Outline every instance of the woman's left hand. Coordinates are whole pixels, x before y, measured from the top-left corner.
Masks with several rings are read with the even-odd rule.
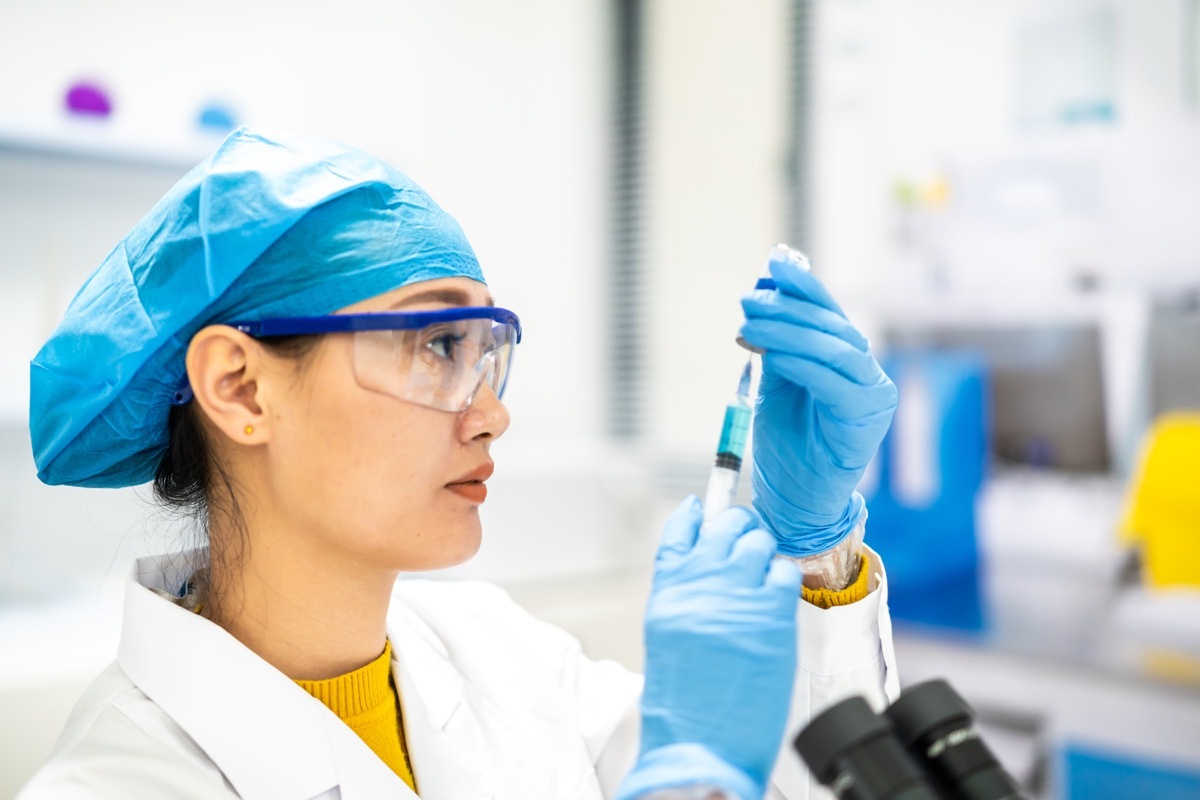
[[[778,541],[781,554],[805,556],[826,551],[846,537],[859,521],[865,502],[854,489],[889,428],[897,403],[897,389],[870,353],[866,338],[857,330],[818,279],[792,262],[772,259],[769,267],[777,288],[752,292],[742,299],[746,320],[740,334],[747,342],[766,351],[753,424],[752,503]]]
[[[801,577],[791,561],[774,559],[776,544],[751,511],[739,507],[727,510],[702,527],[703,512],[698,500],[692,496],[667,520],[659,550],[645,624],[646,663],[639,759],[616,796],[621,800],[641,797],[651,791],[676,786],[717,786],[740,798],[762,798],[784,733],[796,666],[796,613]]]

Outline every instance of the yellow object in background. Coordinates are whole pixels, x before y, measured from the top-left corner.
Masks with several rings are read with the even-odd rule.
[[[1146,579],[1151,587],[1182,586],[1200,586],[1200,413],[1187,414],[1177,413],[1165,415],[1156,420],[1147,436],[1138,470],[1133,477],[1126,515],[1122,525],[1124,541],[1142,544]]]

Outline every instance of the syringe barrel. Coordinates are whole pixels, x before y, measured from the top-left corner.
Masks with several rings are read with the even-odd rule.
[[[707,524],[720,513],[730,508],[737,488],[739,475],[738,471],[717,465],[711,470],[703,505],[703,523]]]
[[[751,409],[739,396],[726,407],[719,443],[717,449],[718,458],[723,455],[735,456],[739,461],[743,458],[750,425]]]

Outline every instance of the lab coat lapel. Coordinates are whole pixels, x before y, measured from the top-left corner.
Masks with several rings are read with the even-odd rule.
[[[488,602],[497,595],[439,582],[400,580],[394,593],[388,619],[388,634],[393,646],[395,675],[419,794],[423,797],[454,800],[550,798],[557,800],[598,800],[602,795],[590,754],[584,744],[575,713],[554,700],[561,697],[556,681],[563,673],[557,666],[529,671],[524,666],[529,653],[503,654],[494,650],[497,630],[480,631],[479,626],[504,625],[503,616],[479,615],[473,604]]]
[[[337,724],[329,726],[331,747],[336,765],[339,782],[338,800],[377,800],[381,798],[395,798],[399,800],[417,800],[417,795],[347,726],[330,713]]]
[[[170,575],[175,566],[155,559],[140,559],[135,566],[142,580],[128,583],[125,601],[125,618],[117,659],[128,677],[199,745],[243,798],[290,800],[320,796],[337,785],[337,771],[319,701],[306,702],[303,691],[221,628],[149,591],[146,587],[167,590],[181,581],[181,575]]]
[[[481,740],[463,694],[464,679],[453,667],[439,643],[429,641],[413,632],[410,626],[389,621],[389,637],[393,645],[393,674],[400,698],[406,742],[417,788],[422,797],[438,799],[470,800],[493,797],[492,779],[486,766],[487,748]]]
[[[330,710],[219,627],[144,588],[169,590],[185,577],[177,564],[154,558],[138,560],[135,575],[142,579],[129,582],[125,600],[125,621],[117,660],[130,679],[186,732],[212,760],[244,800],[308,800],[319,797],[336,797],[342,800],[368,800],[415,797],[409,788]]]

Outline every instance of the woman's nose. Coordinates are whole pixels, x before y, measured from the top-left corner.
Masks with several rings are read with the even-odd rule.
[[[460,438],[464,443],[476,439],[497,439],[506,431],[510,423],[510,416],[506,408],[489,385],[485,381],[480,387],[468,408],[461,413],[459,421]]]

